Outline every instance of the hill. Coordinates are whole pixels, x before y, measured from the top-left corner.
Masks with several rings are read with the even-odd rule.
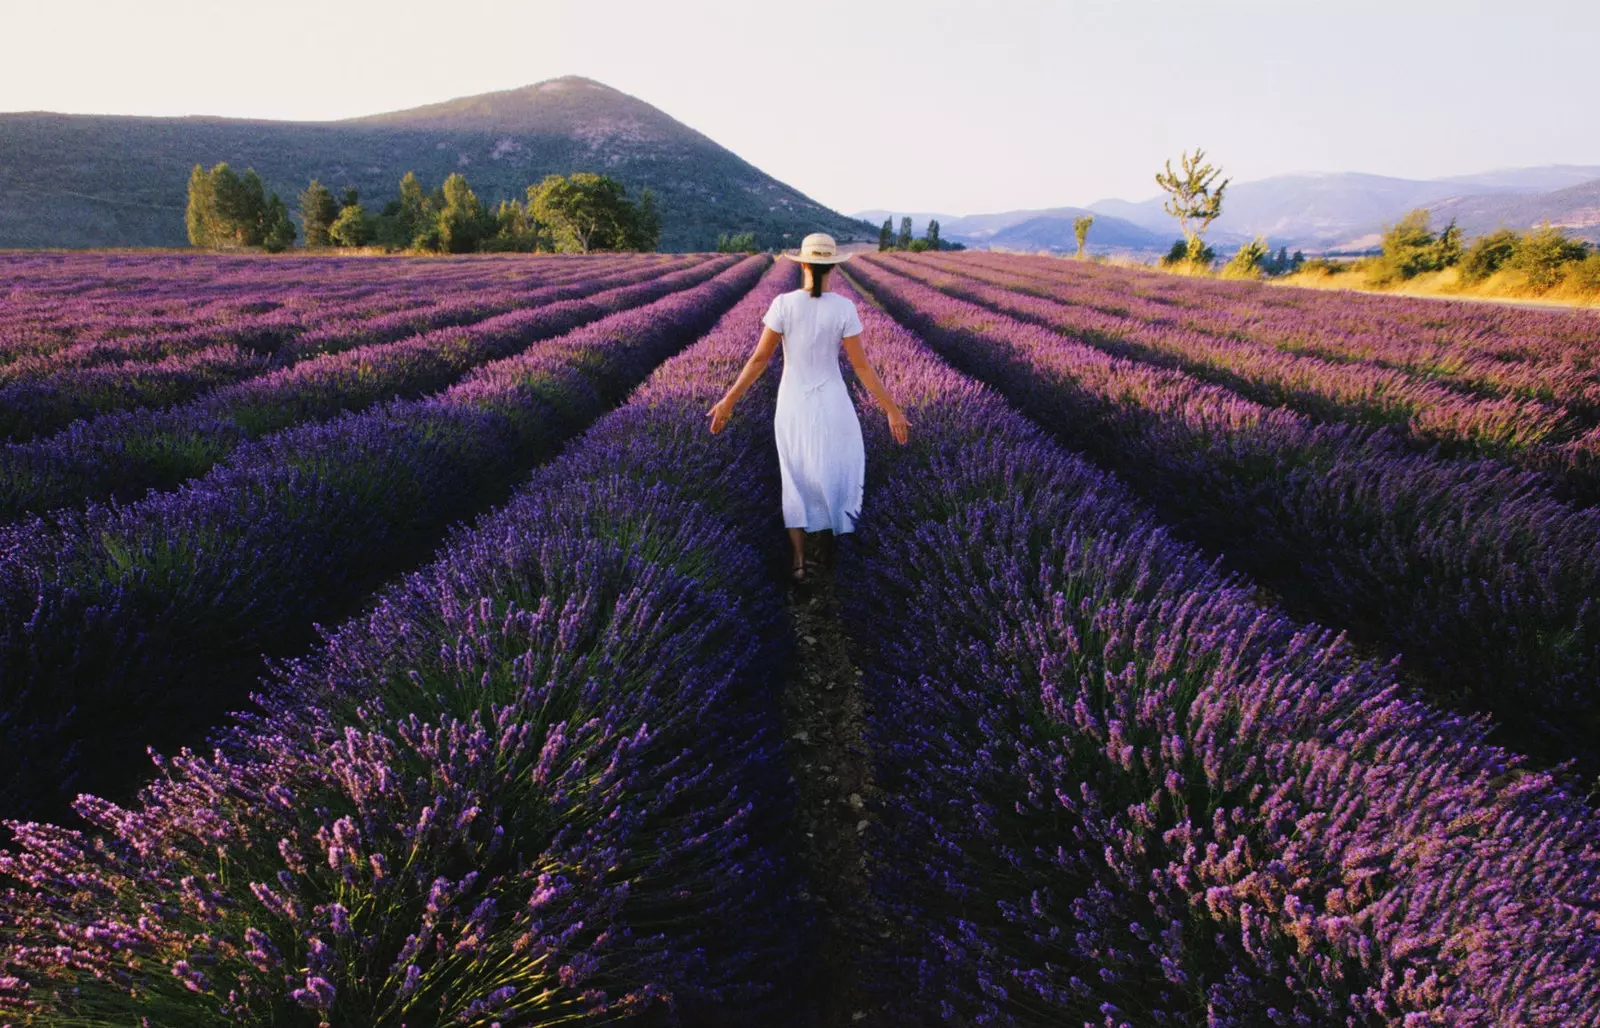
[[[549,173],[600,172],[621,179],[633,197],[646,185],[656,192],[662,215],[662,249],[709,250],[720,234],[754,231],[763,246],[795,245],[808,231],[829,231],[842,241],[876,235],[876,230],[828,209],[647,103],[587,78],[564,77],[517,89],[336,122],[282,122],[211,117],[155,118],[42,113],[0,114],[0,247],[70,247],[183,245],[187,178],[193,165],[226,161],[238,169],[252,167],[290,204],[313,176],[336,191],[355,186],[375,209],[395,196],[400,176],[412,169],[428,188],[460,170],[487,203],[514,196]]]
[[[1503,227],[1522,230],[1534,227],[1545,221],[1566,228],[1571,235],[1600,243],[1600,175],[1593,180],[1544,193],[1495,193],[1472,195],[1444,201],[1431,207],[1434,223],[1441,223],[1453,217],[1468,236],[1477,235]]]

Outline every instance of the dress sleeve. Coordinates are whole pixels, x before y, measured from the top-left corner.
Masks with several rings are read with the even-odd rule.
[[[846,338],[851,336],[858,335],[864,330],[859,317],[857,309],[854,303],[846,299],[847,308],[845,314],[845,322],[841,337]]]
[[[784,316],[785,312],[784,295],[779,293],[772,301],[762,320],[763,325],[780,334],[784,334],[786,324]]]

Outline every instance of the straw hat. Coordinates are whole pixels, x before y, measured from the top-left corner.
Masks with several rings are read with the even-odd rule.
[[[801,263],[812,264],[838,264],[848,259],[850,255],[838,253],[836,242],[830,235],[823,233],[811,233],[803,239],[798,252],[784,252],[782,256]]]

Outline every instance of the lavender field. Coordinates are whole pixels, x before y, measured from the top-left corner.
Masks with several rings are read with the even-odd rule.
[[[45,253],[0,256],[0,818],[0,1024],[97,1026],[774,1025],[1600,1025],[1600,316],[1292,290],[997,253],[860,254],[831,285],[858,303],[868,355],[912,422],[910,446],[896,447],[872,399],[856,391],[869,453],[866,508],[831,571],[806,591],[787,586],[769,372],[715,437],[704,415],[740,370],[772,297],[799,284],[795,265],[758,256],[620,254],[432,259]]]

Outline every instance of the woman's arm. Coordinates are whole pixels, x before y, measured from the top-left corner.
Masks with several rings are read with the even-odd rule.
[[[735,382],[726,393],[706,414],[711,419],[710,430],[714,435],[721,431],[731,416],[733,406],[764,372],[782,339],[782,335],[770,328],[765,326],[755,348]]]
[[[907,444],[909,433],[909,422],[890,395],[866,357],[860,334],[843,338],[844,349],[856,374],[871,395],[876,399],[887,415],[890,429],[895,441],[902,445]]]

